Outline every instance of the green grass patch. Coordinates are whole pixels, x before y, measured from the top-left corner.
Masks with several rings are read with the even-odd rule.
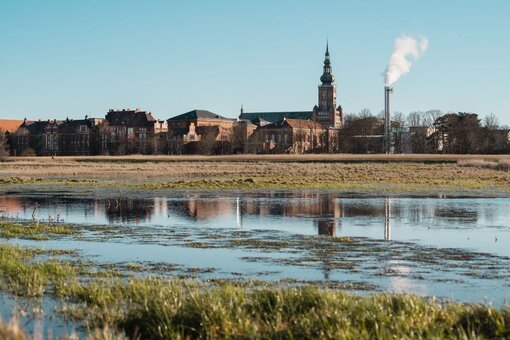
[[[82,232],[76,227],[66,224],[57,224],[34,222],[24,222],[4,221],[0,221],[0,238],[4,238],[8,239],[13,238],[40,240],[46,240],[56,236],[75,235]]]
[[[376,294],[361,296],[347,294],[341,291],[310,286],[280,286],[273,284],[222,281],[208,282],[157,277],[137,278],[120,278],[104,275],[90,276],[75,263],[68,263],[58,257],[71,252],[24,248],[8,245],[0,245],[0,288],[24,296],[50,295],[62,298],[66,302],[60,311],[62,315],[83,323],[90,332],[99,329],[113,329],[131,336],[155,339],[182,338],[275,338],[382,338],[471,338],[504,339],[510,337],[510,309],[506,307],[499,309],[480,304],[464,304],[445,302],[409,295]],[[4,325],[0,332],[8,332]]]
[[[379,338],[383,339],[398,338],[508,338],[510,334],[510,312],[508,308],[498,309],[483,305],[471,305],[451,303],[444,303],[415,296],[378,294],[362,297],[314,287],[269,288],[238,286],[229,282],[213,286],[195,281],[165,280],[155,278],[133,279],[127,283],[119,280],[94,282],[74,289],[74,296],[82,303],[67,311],[79,319],[85,319],[90,330],[96,327],[115,327],[129,335],[137,334],[144,338],[158,339],[179,338],[244,338],[248,339],[317,338]]]

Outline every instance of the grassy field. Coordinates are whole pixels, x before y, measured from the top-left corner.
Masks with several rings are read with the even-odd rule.
[[[479,195],[510,195],[510,156],[448,155],[273,155],[266,156],[247,155],[235,156],[151,156],[107,157],[7,158],[0,165],[0,185],[26,186],[31,184],[93,187],[104,186],[123,187],[142,190],[159,189],[195,189],[199,190],[256,189],[330,189],[342,191],[417,194],[453,193]]]

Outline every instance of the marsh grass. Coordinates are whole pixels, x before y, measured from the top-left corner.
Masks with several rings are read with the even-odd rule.
[[[461,160],[457,161],[457,165],[465,167],[471,167],[485,169],[489,169],[510,172],[510,160],[506,159],[497,160],[475,159],[470,159],[468,160]]]
[[[56,292],[67,285],[69,280],[75,279],[81,272],[71,265],[61,260],[57,259],[58,256],[72,254],[72,251],[54,251],[29,248],[0,244],[0,287],[14,294],[21,296],[33,297],[42,296],[50,286],[54,288]],[[42,254],[44,256],[43,260],[39,259]]]
[[[70,309],[75,317],[85,320],[90,328],[108,326],[117,327],[128,335],[137,334],[144,338],[158,339],[179,338],[244,338],[248,339],[317,338],[468,338],[507,338],[510,334],[510,309],[498,309],[483,305],[471,305],[440,302],[415,296],[382,294],[366,296],[349,295],[341,292],[310,287],[276,288],[247,288],[229,283],[213,286],[195,281],[167,280],[148,278],[132,280],[126,283],[120,281],[92,283],[76,289],[77,295],[83,303]]]
[[[28,339],[28,337],[26,333],[21,329],[18,323],[16,318],[13,318],[9,324],[5,324],[0,318],[0,339],[4,340],[23,340]]]
[[[58,223],[54,224],[50,223],[32,222],[0,221],[0,238],[7,238],[5,239],[15,238],[37,240],[47,240],[52,237],[59,236],[74,235],[81,234],[80,229],[71,225]]]
[[[379,294],[360,296],[347,294],[340,291],[310,286],[281,286],[255,282],[251,284],[245,281],[239,283],[222,280],[211,282],[153,277],[127,279],[114,277],[89,277],[85,280],[80,278],[84,273],[61,259],[48,257],[65,254],[65,252],[23,248],[7,245],[0,245],[0,275],[2,279],[2,288],[24,296],[50,295],[61,298],[64,302],[58,315],[81,322],[94,337],[124,333],[129,336],[154,339],[183,338],[245,338],[249,339],[314,338],[469,338],[510,338],[510,310],[506,307],[499,309],[479,304],[461,304],[434,300],[415,296]],[[0,324],[0,331],[10,336],[13,329]]]
[[[125,157],[100,157],[78,158],[67,157],[49,158],[17,158],[12,162],[4,164],[0,170],[0,184],[7,188],[26,188],[43,190],[48,187],[83,188],[92,188],[148,190],[181,190],[192,189],[203,190],[270,189],[332,189],[349,192],[414,193],[463,192],[507,195],[510,190],[510,171],[494,171],[489,167],[473,167],[461,165],[482,158],[491,164],[507,164],[510,160],[509,156],[435,155],[269,155],[264,156],[248,155],[218,157],[170,157],[145,157],[141,156]]]

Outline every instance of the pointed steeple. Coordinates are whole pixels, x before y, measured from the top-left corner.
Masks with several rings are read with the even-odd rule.
[[[323,85],[331,85],[334,81],[335,80],[333,74],[332,76],[332,71],[330,59],[329,48],[329,42],[327,41],[323,70],[323,74],[320,79]]]

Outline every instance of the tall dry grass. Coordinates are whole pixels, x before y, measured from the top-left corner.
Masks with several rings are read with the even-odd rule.
[[[506,171],[506,172],[510,171],[510,160],[506,159],[493,160],[481,159],[467,159],[463,160],[459,160],[457,163],[459,166],[479,168],[496,170],[501,171]]]
[[[9,324],[5,324],[1,319],[0,322],[0,339],[4,340],[24,340],[28,339],[28,337],[26,333],[20,328],[17,318],[13,318]]]

